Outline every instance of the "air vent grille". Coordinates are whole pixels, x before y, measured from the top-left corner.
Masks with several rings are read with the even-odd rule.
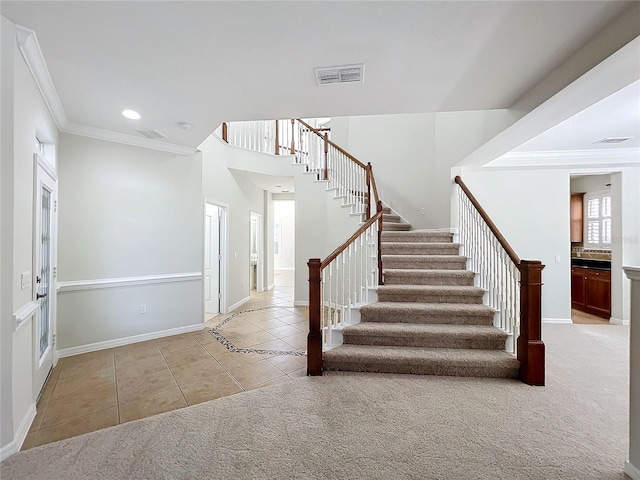
[[[356,64],[352,65],[347,65],[331,67],[320,67],[315,69],[317,83],[319,86],[328,84],[349,83],[363,83],[364,79],[364,64]]]
[[[157,130],[153,129],[154,130],[141,130],[137,131],[139,134],[146,138],[151,139],[156,139],[167,138],[166,135],[165,135]]]
[[[631,139],[631,137],[607,137],[593,143],[600,144],[616,144],[624,142]]]

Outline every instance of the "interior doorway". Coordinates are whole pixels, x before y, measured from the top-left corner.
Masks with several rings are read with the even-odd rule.
[[[250,230],[250,283],[252,291],[260,292],[264,292],[264,264],[263,231],[263,215],[251,211],[250,218],[251,223]]]
[[[293,287],[295,275],[295,200],[274,200],[274,229],[273,233],[274,237],[274,285],[282,287]]]
[[[206,202],[205,207],[204,246],[204,273],[203,278],[204,282],[204,309],[205,315],[213,315],[224,312],[225,307],[224,302],[223,276],[225,255],[224,252],[224,235],[226,220],[226,210],[221,206]]]

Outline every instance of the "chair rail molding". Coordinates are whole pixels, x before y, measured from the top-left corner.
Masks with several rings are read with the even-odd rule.
[[[185,273],[167,274],[113,278],[72,281],[63,281],[57,283],[57,289],[58,293],[62,293],[83,290],[92,290],[110,288],[126,287],[155,284],[161,284],[202,280],[202,272],[189,272]]]
[[[13,314],[14,326],[14,331],[17,331],[22,325],[26,323],[26,320],[30,319],[36,312],[39,306],[38,303],[32,300],[20,308]]]

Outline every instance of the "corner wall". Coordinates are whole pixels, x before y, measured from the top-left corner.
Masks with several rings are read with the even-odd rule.
[[[451,167],[488,140],[512,124],[519,118],[517,114],[508,110],[477,111],[340,117],[331,119],[332,140],[364,163],[371,162],[381,199],[412,224],[413,228],[450,228],[450,203]]]
[[[201,192],[201,158],[199,153],[187,157],[68,134],[60,134],[59,181],[58,318],[58,348],[70,354],[89,349],[103,348],[132,337],[142,339],[159,332],[176,333],[201,326],[203,321],[203,206]],[[141,312],[141,305],[146,305],[146,313]]]

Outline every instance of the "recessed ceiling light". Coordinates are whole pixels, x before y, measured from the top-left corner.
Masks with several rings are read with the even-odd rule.
[[[275,188],[282,188],[282,185],[275,185]]]
[[[180,121],[176,123],[176,125],[177,127],[185,130],[191,129],[193,125],[191,123],[184,121]]]
[[[122,115],[128,119],[137,120],[141,118],[140,114],[134,110],[128,109],[126,109],[122,111]]]

